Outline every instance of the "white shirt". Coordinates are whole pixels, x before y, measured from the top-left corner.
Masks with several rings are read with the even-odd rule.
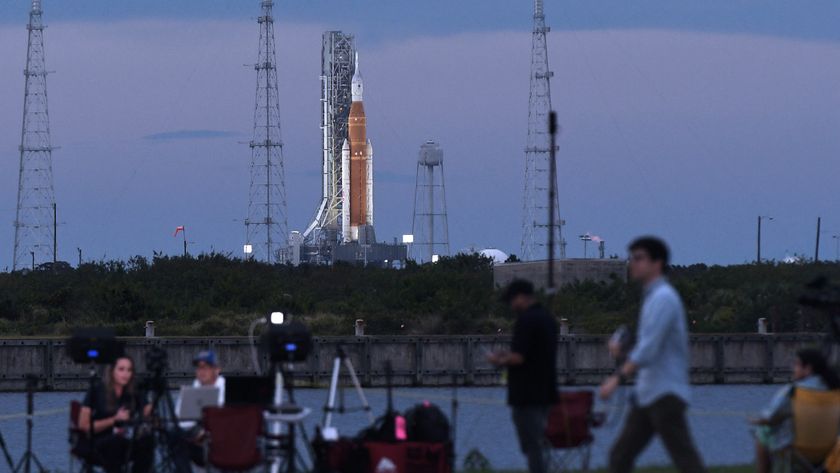
[[[225,398],[225,376],[219,375],[212,387],[218,388],[218,405],[223,407]],[[196,421],[182,421],[178,423],[181,429],[187,430],[192,428],[196,425]],[[176,417],[180,417],[181,405],[181,398],[179,394],[175,407],[175,411]],[[191,387],[197,388],[203,386],[198,379],[194,379]]]

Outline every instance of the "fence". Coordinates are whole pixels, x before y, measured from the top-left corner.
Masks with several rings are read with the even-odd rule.
[[[486,362],[485,353],[507,347],[510,338],[503,336],[365,336],[361,337],[316,337],[312,354],[295,372],[296,383],[308,386],[327,385],[338,348],[342,347],[354,365],[362,382],[367,386],[385,385],[385,361],[391,361],[396,386],[432,386],[458,384],[481,386],[497,385],[500,381],[500,372]],[[799,347],[826,343],[824,334],[726,334],[722,335],[695,335],[691,336],[692,380],[696,383],[772,383],[787,381],[795,352]],[[75,364],[66,356],[64,339],[0,339],[0,391],[23,390],[27,374],[39,376],[43,390],[81,390],[85,388],[89,371],[87,366]],[[135,359],[139,373],[144,371],[144,352],[153,345],[167,350],[169,360],[168,381],[173,387],[193,378],[192,357],[198,351],[209,348],[214,349],[226,374],[257,374],[251,362],[250,342],[244,337],[195,338],[126,338],[126,352]],[[595,384],[614,370],[614,362],[605,351],[606,335],[574,335],[560,337],[558,352],[558,379],[564,384]]]

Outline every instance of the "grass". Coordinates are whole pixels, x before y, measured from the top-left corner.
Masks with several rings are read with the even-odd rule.
[[[754,465],[732,465],[728,466],[710,466],[706,468],[709,473],[751,473],[755,471]],[[674,466],[652,466],[648,467],[637,468],[633,471],[636,473],[677,473],[678,471]],[[527,471],[509,471],[505,472],[499,471],[493,473],[527,473]],[[590,470],[594,473],[607,473],[607,469],[597,469],[595,470]]]

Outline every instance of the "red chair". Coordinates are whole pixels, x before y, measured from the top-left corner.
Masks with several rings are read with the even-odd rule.
[[[238,406],[234,407],[205,407],[203,413],[203,423],[208,436],[206,455],[208,472],[213,468],[223,471],[246,471],[254,468],[263,463],[260,440],[263,432],[263,409],[259,406]]]
[[[549,453],[548,468],[551,473],[570,470],[570,467],[577,459],[580,463],[580,470],[588,471],[591,452],[591,447],[594,440],[591,429],[601,425],[604,421],[593,414],[594,394],[591,390],[584,391],[561,391],[558,395],[558,401],[551,409],[545,434],[550,448]]]
[[[83,469],[86,458],[86,445],[80,445],[80,442],[87,442],[88,433],[79,428],[78,422],[82,406],[79,401],[73,400],[70,404],[69,414],[68,435],[68,441],[70,446],[69,471],[71,472]],[[100,466],[96,461],[94,467]]]

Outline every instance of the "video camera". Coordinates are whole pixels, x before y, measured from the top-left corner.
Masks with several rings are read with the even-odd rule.
[[[112,329],[100,328],[83,328],[75,331],[71,337],[66,341],[66,350],[68,355],[75,363],[84,364],[109,364],[114,362],[118,358],[124,354],[124,343],[116,340],[115,333]]]
[[[164,373],[168,367],[168,355],[167,351],[158,346],[154,346],[145,352],[144,359],[147,372],[159,375]]]
[[[311,352],[312,348],[312,340],[311,333],[305,325],[296,321],[279,324],[271,324],[268,330],[262,337],[262,347],[264,352],[268,354],[271,361],[277,363],[298,363],[306,360]]]

